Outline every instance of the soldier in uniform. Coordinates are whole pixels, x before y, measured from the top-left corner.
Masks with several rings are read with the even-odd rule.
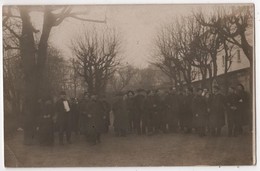
[[[54,125],[53,121],[54,113],[54,108],[51,97],[49,96],[44,99],[44,102],[41,113],[40,122],[39,126],[40,142],[41,145],[53,145],[54,141]]]
[[[143,94],[142,95],[142,91],[144,90],[140,89],[138,91],[137,89],[137,94],[134,98],[133,100],[134,112],[133,121],[134,119],[134,128],[138,135],[142,134],[141,133],[141,117],[143,110],[143,106],[144,98],[145,98]]]
[[[150,95],[150,91],[146,91],[145,96],[143,103],[143,111],[141,115],[141,120],[142,130],[142,134],[148,134],[149,130],[150,129],[148,129],[151,123],[151,113],[150,98],[149,93]]]
[[[87,135],[90,145],[96,145],[96,144],[101,142],[102,122],[102,106],[100,102],[97,98],[97,95],[92,95],[90,100],[87,106]]]
[[[162,119],[160,115],[161,105],[161,103],[160,98],[158,94],[158,90],[155,90],[151,96],[151,107],[153,112],[152,113],[152,128],[154,133],[158,133],[161,129],[161,119]]]
[[[238,84],[236,88],[236,93],[238,97],[238,104],[237,115],[237,119],[238,133],[240,134],[244,133],[243,132],[242,126],[248,124],[249,124],[251,130],[252,128],[252,115],[250,111],[250,103],[251,105],[250,99],[248,94],[245,90],[243,85],[242,84]]]
[[[193,97],[192,102],[192,107],[193,121],[193,125],[197,130],[200,137],[206,136],[205,135],[206,120],[207,116],[207,107],[206,100],[202,95],[202,89],[200,88],[198,88],[195,96]]]
[[[213,93],[214,93],[211,100],[209,107],[210,111],[209,118],[209,123],[211,131],[211,134],[214,136],[220,136],[221,134],[221,130],[222,128],[225,124],[225,107],[224,100],[225,100],[223,95],[221,94],[220,89],[218,86],[214,86],[213,89]]]
[[[109,114],[111,109],[110,104],[106,101],[105,96],[103,96],[100,98],[100,102],[102,106],[103,111],[102,114],[102,133],[108,133],[109,129],[110,121],[110,116]]]
[[[193,95],[193,89],[191,88],[187,88],[186,91],[185,95],[184,95],[182,103],[180,105],[180,114],[182,122],[182,125],[185,133],[190,133],[192,128],[192,100],[194,96]]]
[[[181,95],[177,95],[175,90],[174,88],[171,92],[170,98],[168,103],[170,111],[169,125],[169,129],[171,133],[172,132],[176,133],[178,130],[179,125],[178,127],[178,125],[180,117],[180,101],[179,103],[180,98],[178,97]]]
[[[135,95],[133,91],[128,91],[127,96],[128,96],[127,100],[127,104],[128,118],[129,124],[128,122],[129,126],[128,131],[131,133],[134,129],[134,111],[135,113],[134,106],[134,97]]]
[[[72,125],[72,129],[76,135],[79,133],[79,113],[78,106],[78,102],[76,98],[71,98],[71,113]]]
[[[87,141],[87,135],[88,137],[87,130],[87,122],[88,116],[87,118],[88,110],[88,104],[90,100],[88,92],[84,92],[83,96],[80,102],[79,103],[79,114],[80,112],[79,119],[80,117],[79,122],[80,133],[85,135]]]
[[[60,98],[56,103],[56,109],[57,119],[57,123],[59,134],[59,144],[62,145],[63,145],[63,141],[64,133],[64,131],[66,135],[66,139],[69,144],[71,144],[71,123],[70,106],[68,100],[66,99],[66,95],[65,91],[62,91],[60,94]]]
[[[233,87],[229,87],[228,92],[228,94],[226,98],[227,115],[228,129],[228,135],[229,137],[233,136],[237,136],[238,132],[238,120],[239,118],[237,116],[238,110],[237,112],[238,104],[238,97],[236,93],[235,92],[235,88]]]
[[[128,128],[128,119],[127,102],[127,94],[126,94],[122,96],[121,95],[117,95],[116,100],[117,101],[113,104],[113,108],[112,108],[114,115],[114,125],[116,136],[126,136],[126,132]]]
[[[185,128],[184,124],[185,116],[186,109],[187,107],[185,102],[187,101],[185,101],[186,99],[185,93],[182,88],[179,92],[178,97],[178,101],[177,101],[179,105],[179,123],[180,131],[183,132],[184,132]]]

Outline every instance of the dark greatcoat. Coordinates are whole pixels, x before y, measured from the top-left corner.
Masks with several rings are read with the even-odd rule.
[[[152,126],[156,127],[154,128],[159,128],[161,124],[162,117],[160,116],[161,112],[160,113],[161,108],[161,104],[160,97],[157,95],[153,95],[150,97],[152,109]]]
[[[101,100],[103,101],[100,101],[102,108],[102,120],[101,129],[103,133],[107,133],[108,132],[108,128],[110,124],[110,117],[109,113],[111,109],[110,104],[105,100]]]
[[[233,93],[232,94],[228,94],[226,97],[226,103],[227,115],[228,127],[228,131],[229,135],[232,135],[233,133],[233,129],[235,129],[234,132],[234,134],[238,133],[236,132],[238,128],[238,123],[241,119],[239,115],[238,114],[238,110],[237,112],[238,106],[239,96],[238,98],[237,94]]]
[[[219,93],[220,94],[213,95],[210,101],[210,105],[209,106],[210,110],[209,121],[209,126],[213,128],[221,127],[225,125],[225,99],[223,95]]]
[[[207,114],[207,108],[206,99],[204,97],[196,95],[196,96],[193,97],[192,102],[192,106],[193,122],[193,126],[196,127],[202,127],[206,126]]]
[[[39,127],[39,132],[40,138],[39,136],[40,144],[43,145],[52,145],[54,142],[54,122],[53,124],[54,109],[53,105],[50,101],[50,103],[45,103],[43,106],[41,113]]]
[[[189,96],[184,96],[184,98],[180,107],[180,116],[182,120],[183,126],[186,127],[191,127],[192,125],[192,116],[193,118],[192,111],[192,99],[195,97],[192,95],[187,95]]]
[[[134,116],[135,111],[134,106],[134,97],[130,97],[132,98],[127,98],[127,103],[126,101],[127,105],[128,117],[129,125],[129,129],[131,132],[133,128]]]
[[[118,100],[113,104],[114,122],[114,125],[115,131],[124,130],[126,131],[128,128],[128,118],[127,105],[127,101],[122,99],[121,97],[120,99],[116,99]]]
[[[102,109],[102,105],[99,101],[95,100],[90,100],[88,104],[87,105],[87,134],[93,135],[94,134],[98,134],[102,132],[102,113],[103,113]]]
[[[164,122],[169,124],[170,125],[175,125],[175,127],[178,123],[179,119],[179,115],[180,109],[179,100],[180,100],[177,95],[173,94],[169,94],[165,97],[164,102],[164,108],[166,109],[165,112]]]
[[[70,141],[71,133],[71,116],[70,111],[66,113],[63,102],[65,100],[61,99],[56,102],[57,124],[59,132],[59,139],[60,143],[63,143],[63,135],[64,131],[66,134],[66,138],[68,142]],[[71,105],[68,102],[69,106]]]
[[[240,119],[239,122],[238,120],[240,126],[242,126],[250,123],[251,126],[252,124],[252,112],[250,112],[250,100],[249,95],[244,91],[242,91],[237,93],[238,97],[238,108],[237,112],[238,112],[237,114]]]
[[[79,124],[80,132],[83,133],[87,133],[87,121],[88,107],[87,109],[89,101],[90,100],[84,99],[82,99],[79,104],[79,110],[80,114],[79,119]]]
[[[138,134],[142,133],[141,132],[141,117],[143,110],[144,96],[140,94],[136,95],[133,99],[133,103],[134,113],[133,117],[134,125],[134,129],[136,129]]]
[[[56,104],[57,121],[57,124],[58,126],[66,124],[69,128],[70,130],[71,124],[71,116],[70,112],[66,112],[64,108],[63,100],[61,99],[57,101]],[[68,102],[69,106],[71,105]]]

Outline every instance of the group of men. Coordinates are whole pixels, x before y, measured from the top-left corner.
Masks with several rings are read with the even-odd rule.
[[[168,91],[148,91],[140,90],[135,94],[132,92],[128,92],[126,100],[127,106],[129,126],[129,132],[133,131],[139,134],[143,134],[152,135],[161,132],[167,133],[170,132],[178,132],[191,133],[193,129],[198,135],[202,137],[206,135],[206,133],[213,136],[220,136],[222,127],[225,125],[226,118],[227,118],[228,130],[228,136],[236,136],[242,133],[242,126],[249,123],[251,121],[250,112],[250,99],[248,95],[245,91],[243,85],[240,84],[235,87],[229,87],[228,94],[226,95],[222,95],[220,86],[214,86],[212,94],[206,89],[197,88],[194,92],[193,88],[188,88],[184,91],[176,91],[172,89]]]
[[[140,89],[135,92],[131,91],[118,94],[108,102],[104,96],[90,95],[85,91],[83,98],[79,102],[74,98],[67,100],[65,91],[61,91],[59,100],[53,106],[48,99],[44,105],[40,125],[40,132],[43,138],[41,138],[43,142],[50,139],[47,143],[53,143],[54,122],[59,135],[59,144],[64,145],[64,133],[66,136],[67,143],[71,144],[71,132],[73,131],[77,134],[84,134],[88,142],[92,145],[99,143],[101,134],[108,132],[110,123],[113,123],[114,131],[116,136],[125,136],[129,133],[135,133],[139,135],[153,135],[160,132],[166,133],[177,132],[191,133],[195,131],[201,138],[207,134],[214,136],[220,136],[222,127],[225,125],[225,115],[227,116],[228,132],[228,136],[236,136],[242,133],[242,127],[246,119],[250,120],[250,104],[248,95],[245,91],[243,85],[240,84],[235,87],[230,87],[227,95],[223,95],[219,86],[214,86],[212,95],[207,89],[196,88],[198,89],[189,88],[178,92],[173,89],[167,91],[157,90],[149,91]],[[110,118],[114,118],[113,121],[110,122]]]

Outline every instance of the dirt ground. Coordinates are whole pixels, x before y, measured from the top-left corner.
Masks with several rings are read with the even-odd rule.
[[[56,134],[56,141],[54,146],[50,147],[36,145],[28,146],[23,145],[23,132],[18,132],[11,137],[10,137],[5,140],[5,165],[8,167],[80,167],[93,166],[172,166],[217,165],[250,165],[253,163],[252,142],[252,136],[248,134],[237,137],[209,137],[209,136],[201,138],[194,134],[159,134],[151,136],[145,136],[129,135],[126,137],[116,137],[111,133],[102,136],[102,143],[95,146],[91,146],[86,143],[83,136],[79,136],[73,135],[73,143],[62,146],[59,146],[57,140],[58,138]]]

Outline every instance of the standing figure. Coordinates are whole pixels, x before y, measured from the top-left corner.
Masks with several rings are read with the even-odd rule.
[[[48,96],[46,99],[44,99],[43,105],[41,113],[39,128],[39,132],[40,138],[39,136],[40,144],[43,145],[53,145],[54,143],[54,125],[53,121],[54,113],[54,108],[51,97]]]
[[[87,118],[88,110],[88,104],[90,100],[89,97],[89,95],[86,91],[83,96],[83,97],[79,103],[79,114],[80,112],[79,119],[80,117],[79,121],[79,125],[80,133],[85,135],[87,141],[87,124],[88,116]]]
[[[102,133],[108,133],[109,129],[110,121],[110,116],[109,114],[111,109],[110,104],[106,101],[105,96],[102,96],[100,100],[100,101],[102,108],[102,126],[101,131],[102,129]]]
[[[184,100],[182,104],[182,106],[180,106],[182,121],[182,125],[184,129],[185,134],[186,133],[190,133],[192,128],[192,116],[193,118],[192,111],[192,100],[194,96],[193,95],[193,88],[187,88],[186,91],[186,95],[184,96]]]
[[[79,133],[79,115],[78,102],[76,98],[71,98],[71,111],[72,127],[72,132],[73,130],[76,135]]]
[[[238,104],[237,115],[237,119],[238,133],[241,134],[243,133],[243,131],[242,127],[247,124],[249,124],[250,129],[252,129],[252,112],[250,112],[250,103],[251,105],[250,99],[248,94],[245,90],[243,85],[242,84],[238,84],[236,88],[236,93],[238,97]]]
[[[100,102],[97,98],[97,95],[92,95],[90,100],[87,106],[87,135],[90,145],[96,145],[96,144],[101,142],[102,122],[102,115],[103,111],[102,110],[102,106]]]
[[[134,128],[138,135],[142,134],[141,133],[141,117],[143,110],[144,95],[142,93],[143,90],[139,89],[138,91],[137,89],[137,94],[134,98],[133,100],[134,112],[133,118],[134,122]]]
[[[239,100],[237,94],[235,92],[235,88],[233,87],[229,87],[228,92],[228,94],[226,98],[227,113],[228,131],[228,135],[229,137],[233,136],[237,136],[239,130],[238,129],[238,123],[240,118],[238,116],[238,110],[237,112],[238,106],[238,102]]]
[[[57,119],[57,123],[59,134],[59,144],[62,145],[63,145],[63,141],[64,133],[66,134],[66,139],[69,144],[71,144],[71,123],[70,106],[68,100],[66,99],[66,95],[65,91],[62,91],[60,94],[60,98],[56,103],[56,109]]]
[[[209,118],[209,122],[211,133],[214,136],[220,136],[221,134],[221,130],[222,128],[225,124],[225,105],[224,100],[225,100],[223,95],[221,94],[220,89],[218,86],[214,86],[213,89],[213,93],[214,93],[211,100],[209,105],[210,113]]]
[[[134,95],[135,95],[133,91],[128,91],[127,96],[128,96],[127,100],[127,104],[128,118],[128,122],[129,122],[128,124],[129,126],[128,130],[131,134],[134,129],[134,112],[135,114],[134,105]]]
[[[200,88],[198,88],[196,94],[192,100],[192,107],[193,121],[193,125],[197,130],[200,137],[206,136],[205,135],[205,130],[207,114],[207,106],[205,98],[202,95],[202,89]]]
[[[153,93],[150,98],[151,102],[152,112],[152,129],[154,133],[158,133],[161,129],[161,119],[162,119],[160,115],[161,114],[160,109],[161,111],[160,106],[161,108],[160,102],[161,104],[160,98],[158,94],[158,90],[154,90],[156,91],[153,91]]]
[[[127,98],[128,98],[126,94],[123,96],[118,95],[116,98],[116,102],[113,104],[113,108],[112,108],[114,115],[114,127],[116,135],[117,136],[126,136],[126,132],[128,128],[128,119],[127,102]]]

